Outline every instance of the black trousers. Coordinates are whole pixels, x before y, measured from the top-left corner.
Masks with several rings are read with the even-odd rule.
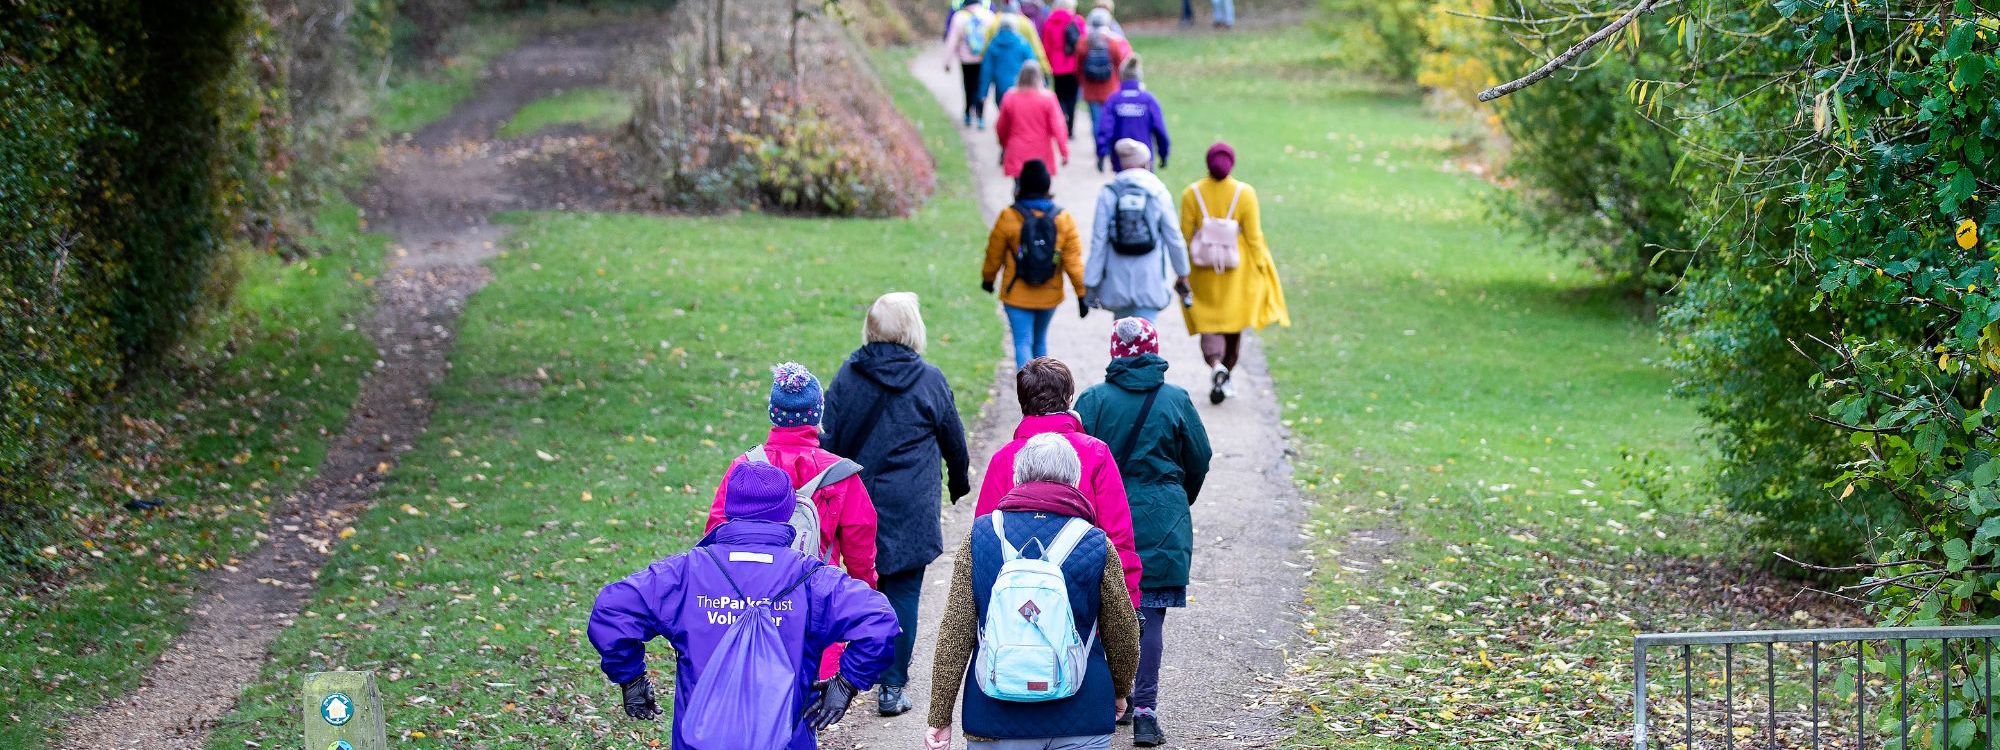
[[[965,102],[964,116],[982,118],[984,114],[984,98],[983,93],[980,89],[981,63],[960,63]]]
[[[1073,137],[1075,112],[1080,92],[1080,79],[1076,73],[1058,75],[1053,76],[1053,90],[1057,97],[1064,119],[1067,137]]]

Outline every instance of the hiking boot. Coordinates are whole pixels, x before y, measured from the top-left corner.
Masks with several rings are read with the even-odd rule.
[[[1166,740],[1156,715],[1153,711],[1148,710],[1134,715],[1132,721],[1133,730],[1132,739],[1134,747],[1156,747],[1165,744]]]
[[[1214,368],[1211,378],[1212,386],[1209,396],[1210,404],[1221,404],[1228,396],[1233,395],[1233,389],[1230,385],[1230,371],[1218,363]]]
[[[913,707],[913,703],[904,693],[904,687],[883,685],[879,688],[878,703],[878,714],[885,717],[897,716],[909,712]]]

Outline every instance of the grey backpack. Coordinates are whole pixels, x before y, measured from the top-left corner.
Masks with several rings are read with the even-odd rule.
[[[825,556],[821,541],[821,520],[814,497],[819,490],[859,474],[863,468],[856,462],[841,458],[808,481],[804,486],[795,488],[795,506],[789,523],[796,532],[791,546],[796,551],[815,559],[824,560]],[[744,454],[746,460],[770,464],[763,446],[759,445]]]

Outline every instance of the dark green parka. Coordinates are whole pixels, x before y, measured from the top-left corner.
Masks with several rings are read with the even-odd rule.
[[[1211,452],[1206,431],[1185,389],[1163,382],[1169,364],[1155,353],[1113,360],[1107,369],[1106,382],[1087,389],[1074,405],[1086,433],[1107,443],[1116,458],[1130,503],[1136,547],[1143,564],[1142,590],[1187,586],[1194,538],[1190,511],[1208,470]],[[1160,390],[1134,442],[1131,435],[1149,391]],[[1130,451],[1123,450],[1128,441],[1134,445]]]

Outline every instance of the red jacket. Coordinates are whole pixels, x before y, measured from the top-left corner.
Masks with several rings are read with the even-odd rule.
[[[1010,90],[1001,101],[999,114],[995,124],[995,132],[1003,153],[1003,168],[1006,176],[1017,177],[1022,167],[1029,160],[1040,159],[1048,167],[1051,177],[1055,176],[1061,163],[1069,159],[1068,132],[1056,96],[1045,89],[1030,91],[1017,87]]]
[[[977,517],[993,512],[1014,487],[1014,458],[1027,440],[1035,435],[1052,432],[1062,434],[1077,451],[1082,465],[1081,491],[1094,507],[1095,524],[1104,531],[1117,551],[1125,571],[1127,587],[1134,607],[1138,606],[1142,565],[1135,546],[1132,518],[1121,475],[1107,445],[1083,432],[1078,418],[1072,413],[1025,417],[1017,428],[1014,439],[994,454],[986,470],[975,512]]]
[[[821,521],[821,541],[829,563],[843,566],[850,576],[875,589],[878,577],[875,569],[877,517],[875,509],[860,476],[856,475],[821,490],[815,497]],[[794,487],[801,486],[841,458],[819,447],[817,427],[772,427],[764,447],[768,459],[790,476]],[[724,486],[717,487],[706,530],[712,531],[724,521]],[[744,459],[739,454],[729,465],[730,471]]]
[[[1068,75],[1077,73],[1078,58],[1076,54],[1079,50],[1064,44],[1065,28],[1074,27],[1080,43],[1087,30],[1083,17],[1068,9],[1058,9],[1051,13],[1039,29],[1042,45],[1048,55],[1052,75]]]
[[[1132,54],[1129,42],[1121,36],[1107,32],[1107,42],[1112,59],[1113,76],[1107,81],[1095,82],[1084,79],[1079,71],[1080,86],[1082,98],[1087,102],[1102,104],[1120,89],[1121,82],[1118,73],[1124,62]],[[1079,66],[1088,49],[1088,35],[1080,43],[1074,54],[1074,58]]]

